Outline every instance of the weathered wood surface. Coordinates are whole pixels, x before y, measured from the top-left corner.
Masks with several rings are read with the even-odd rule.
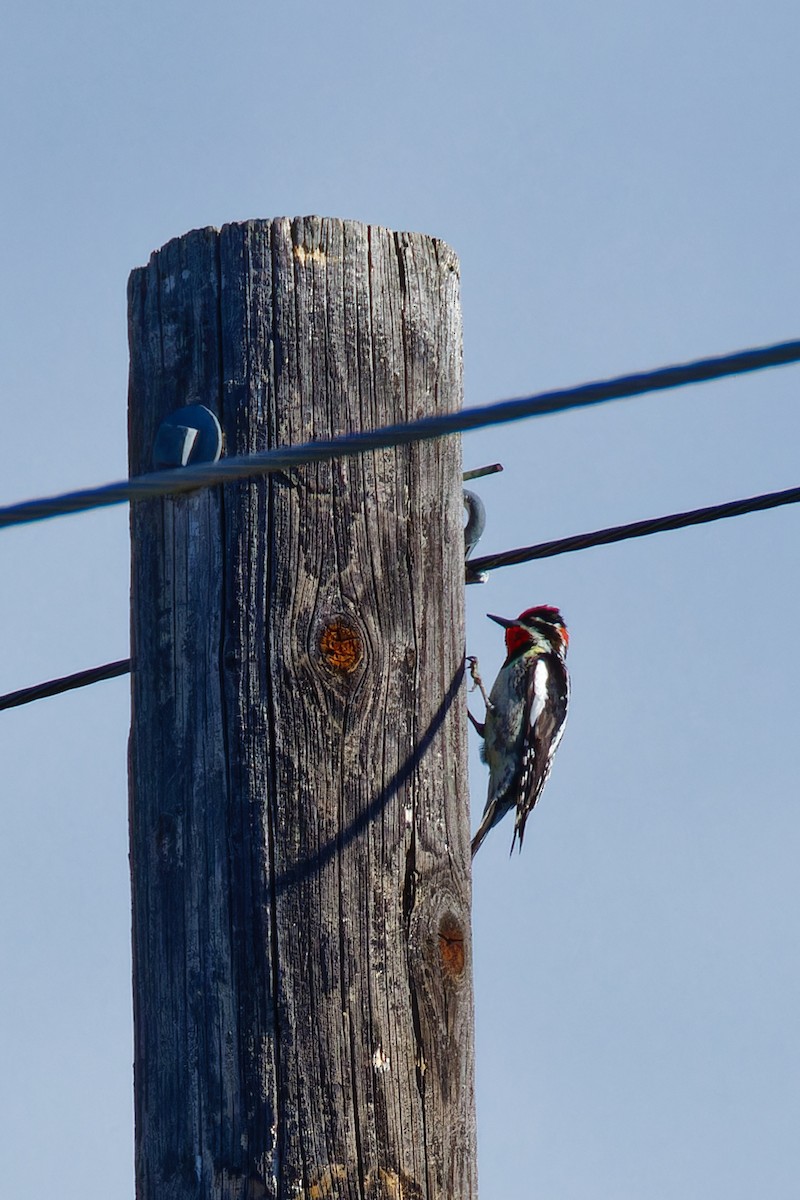
[[[133,506],[131,848],[133,907],[137,1196],[142,1200],[322,1197],[464,1200],[476,1196],[466,730],[461,680],[464,647],[462,501],[457,438],[304,467],[291,474]],[[187,403],[205,403],[221,420],[227,454],[243,454],[455,409],[461,402],[461,339],[457,259],[440,241],[347,222],[312,218],[253,222],[193,232],[168,244],[130,279],[130,472],[151,470],[155,434],[164,415]]]

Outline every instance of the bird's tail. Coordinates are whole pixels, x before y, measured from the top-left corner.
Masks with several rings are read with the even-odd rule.
[[[482,821],[471,842],[471,853],[473,858],[496,820],[496,808],[494,804],[486,808]]]

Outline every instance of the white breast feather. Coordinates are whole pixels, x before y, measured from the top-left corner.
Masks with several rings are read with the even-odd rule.
[[[534,672],[534,695],[530,715],[530,727],[534,728],[545,706],[548,693],[549,671],[548,665],[544,659],[539,659],[536,664]]]

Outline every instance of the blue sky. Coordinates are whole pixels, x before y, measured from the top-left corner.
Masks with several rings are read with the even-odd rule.
[[[126,275],[163,242],[198,225],[312,212],[433,233],[461,256],[467,405],[799,335],[800,256],[797,52],[800,10],[787,0],[558,3],[364,5],[147,2],[129,6],[16,2],[7,15],[1,55],[4,244],[0,291],[3,435],[0,439],[0,503],[121,478],[126,473]],[[792,508],[497,572],[488,585],[468,589],[468,643],[489,679],[502,658],[499,632],[483,615],[557,602],[570,623],[574,705],[552,779],[528,826],[524,855],[508,860],[509,828],[494,831],[475,864],[474,926],[481,1199],[616,1200],[796,1200],[800,976],[796,928],[800,823],[796,759],[800,510]],[[0,846],[0,1143],[7,1194],[22,1200],[57,1189],[61,1200],[132,1197],[131,1024],[126,806],[127,679],[0,715],[4,831]],[[465,436],[465,466],[501,459],[506,472],[477,485],[489,509],[483,552],[798,484],[798,367]],[[120,508],[1,533],[0,692],[125,656],[128,646],[128,514]],[[470,766],[475,820],[487,786],[476,744]]]

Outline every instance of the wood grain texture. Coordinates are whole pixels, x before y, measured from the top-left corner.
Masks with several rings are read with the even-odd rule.
[[[463,671],[463,552],[460,444],[453,438],[300,468],[293,473],[133,506],[131,808],[134,972],[137,1197],[141,1200],[322,1197],[469,1200],[476,1195],[469,847]],[[348,222],[308,218],[252,222],[193,232],[164,246],[129,282],[131,474],[150,470],[153,441],[162,417],[186,403],[206,403],[221,420],[227,454],[244,454],[456,409],[461,403],[461,339],[457,260],[441,241]]]

